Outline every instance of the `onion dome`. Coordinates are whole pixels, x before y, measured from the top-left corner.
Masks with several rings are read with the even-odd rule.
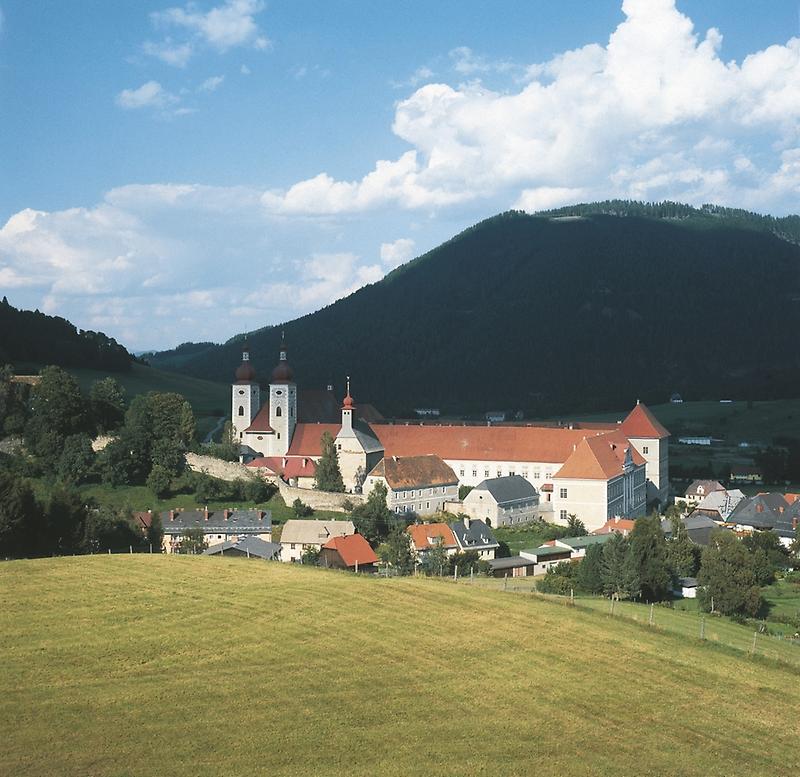
[[[279,362],[277,366],[273,369],[271,377],[271,383],[288,383],[293,381],[294,375],[293,371],[287,361],[287,349],[283,337],[280,348]]]
[[[254,382],[256,378],[256,373],[249,359],[249,347],[246,342],[243,349],[242,364],[236,369],[235,376],[237,382]]]
[[[343,409],[353,410],[354,406],[354,401],[350,393],[350,379],[348,375],[347,380],[347,392],[345,397],[343,401]]]

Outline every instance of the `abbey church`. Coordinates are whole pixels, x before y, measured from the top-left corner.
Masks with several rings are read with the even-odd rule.
[[[278,364],[272,371],[265,399],[246,345],[232,385],[232,425],[245,458],[262,457],[279,462],[281,472],[309,472],[322,453],[321,436],[327,431],[335,442],[346,490],[359,493],[367,475],[386,457],[438,456],[452,468],[461,485],[475,486],[486,479],[518,474],[531,482],[557,521],[575,513],[589,527],[615,516],[637,517],[646,513],[649,504],[666,504],[669,490],[668,467],[668,432],[645,405],[638,403],[626,417],[617,422],[549,425],[545,422],[484,425],[455,422],[386,421],[372,406],[357,407],[348,387],[345,398],[339,403],[330,385],[324,391],[298,391],[285,344],[281,345]]]

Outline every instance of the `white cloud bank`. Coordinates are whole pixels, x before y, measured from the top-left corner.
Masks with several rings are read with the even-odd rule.
[[[426,83],[397,104],[392,129],[410,147],[395,160],[380,160],[362,179],[344,182],[325,172],[281,190],[167,184],[124,186],[109,192],[97,206],[49,213],[29,209],[12,216],[0,231],[0,287],[15,289],[14,300],[72,317],[80,326],[104,328],[133,347],[166,346],[182,340],[215,338],[303,314],[377,278],[412,256],[417,244],[409,237],[380,244],[381,233],[402,234],[439,221],[424,217],[437,213],[455,226],[512,206],[534,211],[578,200],[624,197],[722,203],[781,213],[796,210],[800,197],[800,38],[753,53],[738,63],[722,60],[722,36],[715,28],[700,36],[671,0],[624,0],[624,19],[606,41],[562,53],[547,62],[510,68],[459,48],[450,57],[458,75],[507,74],[509,91],[490,90],[474,80],[464,84]],[[194,4],[162,12],[158,23],[222,51],[238,45],[260,46],[254,17],[262,4],[243,0],[201,13]],[[117,96],[122,108],[175,109],[172,96],[153,80]],[[380,261],[367,258],[378,243]],[[369,218],[348,218],[369,211]]]
[[[395,160],[382,160],[360,181],[338,181],[325,172],[264,197],[265,208],[282,213],[329,214],[356,212],[380,207],[433,208],[482,198],[505,197],[508,204],[523,208],[551,207],[581,197],[671,197],[691,201],[724,200],[751,207],[786,209],[800,182],[790,161],[800,144],[800,38],[747,56],[740,64],[721,60],[722,35],[714,28],[698,36],[690,19],[676,9],[674,0],[625,0],[622,7],[626,17],[604,45],[591,44],[526,68],[524,83],[509,92],[492,91],[476,81],[457,86],[429,82],[397,105],[392,130],[413,148]],[[508,62],[490,63],[464,47],[449,52],[457,73],[467,75],[512,70]]]

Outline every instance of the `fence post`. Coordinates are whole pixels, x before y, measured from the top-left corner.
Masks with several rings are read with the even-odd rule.
[[[474,578],[474,567],[473,565],[470,569],[470,581],[472,582]]]
[[[149,545],[149,553],[152,554],[153,552],[153,547],[151,542]]]
[[[572,587],[570,590],[570,605],[574,605],[574,590]]]
[[[610,607],[610,615],[613,616],[614,614],[615,600],[612,595]]]
[[[250,553],[249,548],[246,548],[246,556],[249,560],[250,556]]]
[[[504,583],[503,590],[506,591],[507,589],[508,577],[507,573],[504,577]]]
[[[750,653],[751,656],[755,654],[756,646],[757,635],[758,633],[756,630],[754,633],[753,640]]]
[[[649,626],[653,627],[654,617],[654,604],[652,603],[650,604],[649,621]]]
[[[132,545],[129,545],[129,554],[132,554],[133,553],[132,549]]]
[[[457,582],[458,576],[458,568],[457,564],[455,565],[454,566],[454,582]]]
[[[111,550],[109,547],[108,552],[108,554],[111,555]]]
[[[700,633],[700,639],[704,641],[705,621],[705,615],[701,616]]]

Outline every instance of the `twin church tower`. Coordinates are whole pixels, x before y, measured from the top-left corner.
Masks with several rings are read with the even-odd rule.
[[[280,347],[279,360],[271,375],[268,400],[262,408],[260,387],[256,377],[256,373],[251,363],[248,344],[244,345],[242,363],[237,369],[232,387],[232,424],[236,440],[265,456],[283,456],[288,452],[297,422],[297,390],[292,369],[288,363],[286,346],[283,340]]]

